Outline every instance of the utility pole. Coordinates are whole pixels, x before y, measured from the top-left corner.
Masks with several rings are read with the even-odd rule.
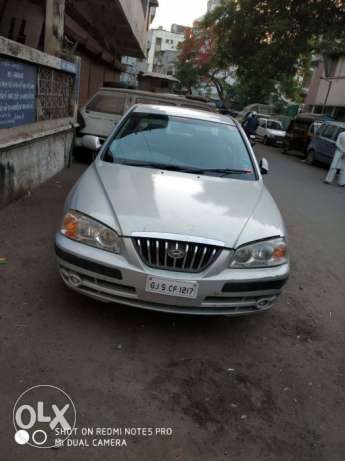
[[[332,87],[333,81],[334,80],[330,79],[325,78],[328,84],[328,88],[325,99],[323,104],[323,108],[322,112],[325,113],[325,111],[327,104],[330,92]]]

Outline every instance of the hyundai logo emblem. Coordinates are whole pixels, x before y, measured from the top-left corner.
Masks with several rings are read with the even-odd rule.
[[[175,260],[178,260],[184,258],[186,253],[185,252],[185,251],[178,249],[170,249],[168,252],[169,257]]]

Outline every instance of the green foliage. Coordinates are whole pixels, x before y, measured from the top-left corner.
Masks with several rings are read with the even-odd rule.
[[[277,90],[286,92],[287,97],[295,98],[299,96],[300,85],[295,77],[301,72],[309,71],[307,63],[311,53],[323,49],[330,49],[330,43],[338,50],[344,50],[345,32],[345,2],[341,0],[223,0],[223,4],[205,18],[203,27],[212,31],[218,61],[227,66],[236,65],[238,82],[233,90],[236,103],[244,105],[251,102],[267,102],[270,95]]]
[[[222,59],[224,57],[216,52],[214,36],[212,32],[212,28],[206,28],[201,27],[197,28],[186,30],[185,41],[179,46],[179,51],[176,77],[181,81],[178,89],[186,88],[188,92],[191,92],[193,87],[196,87],[203,83],[207,85],[214,85],[218,93],[220,99],[224,100],[226,88],[225,79],[219,76],[219,72],[224,69]]]

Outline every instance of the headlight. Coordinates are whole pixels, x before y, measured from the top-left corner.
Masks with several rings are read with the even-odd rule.
[[[272,267],[282,265],[288,262],[288,258],[287,245],[285,239],[281,238],[277,238],[275,239],[267,240],[243,246],[236,250],[230,265],[231,268],[249,268]]]
[[[120,238],[115,231],[84,214],[71,210],[64,216],[60,231],[62,234],[71,239],[100,249],[119,254],[120,252],[119,246],[120,242]]]

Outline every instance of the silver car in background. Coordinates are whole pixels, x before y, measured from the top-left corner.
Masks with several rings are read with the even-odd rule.
[[[140,308],[173,313],[207,315],[239,315],[252,314],[268,310],[277,298],[288,278],[289,266],[285,228],[278,208],[263,183],[262,174],[269,170],[265,158],[258,164],[250,144],[239,124],[228,117],[196,110],[164,106],[136,105],[124,116],[102,148],[96,160],[81,177],[68,196],[61,226],[56,235],[56,254],[60,273],[67,286],[83,294],[105,302],[112,302]],[[89,138],[90,147],[98,147],[98,139]]]

